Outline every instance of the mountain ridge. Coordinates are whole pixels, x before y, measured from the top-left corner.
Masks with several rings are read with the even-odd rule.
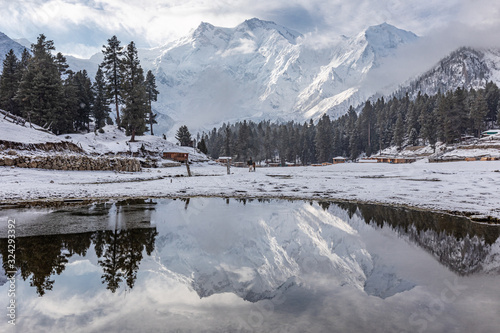
[[[138,50],[141,64],[145,70],[152,70],[156,77],[159,91],[158,102],[153,105],[154,111],[158,113],[158,133],[165,133],[171,138],[178,126],[186,124],[193,132],[207,130],[226,122],[247,120],[300,121],[317,120],[325,113],[334,119],[346,113],[350,105],[356,107],[374,96],[382,88],[379,80],[368,80],[374,71],[383,76],[385,70],[398,55],[400,47],[411,47],[421,38],[411,32],[403,30],[387,23],[371,26],[350,37],[344,36],[327,46],[317,47],[311,37],[272,22],[253,18],[245,21],[232,28],[218,27],[204,21],[188,35],[159,47]],[[469,51],[465,60],[444,58],[428,71],[401,82],[390,83],[388,95],[413,90],[422,90],[427,93],[435,92],[432,86],[439,86],[441,90],[452,89],[461,84],[476,88],[484,83],[486,77],[500,83],[500,51],[491,50],[481,51]],[[88,59],[83,59],[67,56],[67,62],[73,70],[86,69],[90,77],[94,77],[103,55],[99,53]],[[6,35],[0,35],[0,42],[9,39]],[[462,80],[463,75],[470,75],[471,79]],[[478,79],[472,76],[483,76]]]

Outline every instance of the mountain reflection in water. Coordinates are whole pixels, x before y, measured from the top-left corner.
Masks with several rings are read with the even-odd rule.
[[[365,303],[377,309],[385,303],[386,311],[399,313],[402,329],[411,326],[402,312],[417,311],[404,295],[417,300],[424,287],[439,293],[452,277],[497,276],[500,272],[500,226],[474,223],[465,218],[422,211],[376,205],[345,203],[241,199],[194,198],[190,199],[135,200],[50,210],[0,210],[0,219],[16,218],[16,267],[20,286],[24,280],[29,286],[22,294],[28,300],[33,293],[50,302],[51,297],[90,297],[85,304],[103,293],[110,295],[110,302],[123,302],[111,295],[124,293],[133,299],[146,297],[152,303],[168,302],[166,298],[182,294],[185,287],[198,296],[199,302],[172,299],[171,310],[144,307],[152,318],[166,310],[176,323],[177,331],[196,330],[196,324],[186,318],[194,318],[198,312],[186,309],[197,308],[202,313],[209,302],[234,303],[234,312],[246,306],[233,298],[259,305],[268,304],[273,310],[268,323],[257,328],[245,316],[244,322],[209,325],[207,331],[270,331],[287,313],[294,318],[299,314],[307,315],[307,325],[296,325],[289,331],[325,331],[321,320],[309,327],[313,313],[335,312],[337,320],[346,316],[340,304],[362,307]],[[0,238],[0,252],[4,259],[9,256],[7,238]],[[342,329],[349,330],[360,323],[348,321]],[[436,330],[453,327],[452,322],[439,324]],[[4,272],[13,271],[3,258],[2,263]],[[89,310],[107,318],[106,311]],[[5,285],[7,278],[5,273],[0,279],[0,285]],[[6,228],[0,229],[0,237],[7,236]],[[31,302],[24,301],[28,310]],[[339,307],[331,302],[339,300]],[[95,316],[87,312],[81,316]],[[431,287],[435,282],[442,287]],[[210,312],[214,319],[220,316]]]

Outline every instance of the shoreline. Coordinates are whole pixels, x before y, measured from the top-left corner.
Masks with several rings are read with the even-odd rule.
[[[274,200],[297,201],[330,202],[328,203],[346,203],[366,205],[373,205],[394,208],[401,208],[416,211],[423,211],[438,214],[443,214],[465,218],[474,223],[490,225],[500,225],[500,219],[492,216],[480,216],[472,212],[460,211],[452,211],[448,210],[416,206],[409,204],[397,204],[371,200],[371,201],[352,200],[330,197],[314,197],[272,196],[266,195],[256,196],[238,195],[234,194],[230,195],[197,195],[185,194],[183,195],[145,196],[129,196],[107,197],[77,198],[47,198],[31,200],[11,201],[0,201],[0,211],[10,209],[37,208],[53,208],[83,206],[91,205],[97,203],[108,203],[131,200],[168,199],[173,200],[180,199],[203,198],[214,198],[244,200]]]
[[[226,174],[226,167],[209,163],[195,163],[190,167],[194,177],[187,177],[185,167],[146,169],[139,173],[104,171],[64,171],[0,167],[0,177],[2,184],[0,191],[0,209],[65,205],[132,199],[212,197],[246,199],[306,200],[371,204],[434,212],[466,217],[476,222],[500,224],[500,199],[494,190],[500,187],[500,161],[478,162],[430,163],[418,162],[403,165],[379,163],[375,164],[350,163],[318,167],[257,168],[257,172],[250,172],[245,168],[232,167],[230,176]]]

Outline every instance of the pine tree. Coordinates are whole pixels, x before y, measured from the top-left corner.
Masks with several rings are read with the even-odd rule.
[[[429,144],[434,148],[438,138],[436,117],[434,105],[429,101],[425,106],[421,113],[419,118],[419,122],[421,125],[421,132],[420,134],[423,139],[428,141]],[[437,98],[433,99],[436,100]]]
[[[282,165],[285,165],[286,162],[293,162],[289,159],[290,141],[290,134],[288,129],[287,126],[283,125],[281,127],[280,125],[279,137],[279,141],[278,145],[279,151],[279,155],[281,162]]]
[[[360,132],[363,138],[362,142],[366,142],[366,152],[369,157],[371,155],[376,141],[375,122],[375,118],[374,114],[373,107],[369,101],[367,101],[364,106],[361,112],[360,117]]]
[[[121,125],[119,107],[122,83],[122,73],[121,68],[123,52],[119,41],[115,35],[110,39],[108,39],[108,45],[103,46],[104,50],[103,51],[104,59],[101,65],[108,84],[107,89],[109,99],[114,101],[116,112],[116,123],[119,128]]]
[[[18,88],[20,81],[20,64],[12,48],[7,54],[3,63],[3,70],[0,79],[0,108],[4,109],[16,115],[20,115],[18,103],[14,98]]]
[[[92,90],[92,84],[87,74],[86,70],[76,72],[75,77],[76,88],[78,92],[78,97],[75,122],[75,130],[80,131],[85,129],[89,130],[90,117],[92,112],[93,97],[94,98]]]
[[[149,70],[146,75],[146,82],[145,80],[146,91],[148,103],[148,116],[150,128],[150,134],[154,136],[153,129],[153,124],[158,123],[155,119],[157,115],[158,114],[153,114],[152,107],[152,101],[157,101],[157,95],[160,93],[155,89],[157,88],[156,84],[155,77],[151,70]]]
[[[496,119],[498,123],[500,120],[497,116],[497,107],[500,102],[500,91],[496,84],[491,81],[486,84],[485,91],[485,96],[488,107],[488,113],[486,117],[486,121],[493,125]]]
[[[400,149],[401,149],[404,137],[404,122],[403,118],[402,113],[399,113],[397,119],[394,130],[393,139],[393,143]]]
[[[189,146],[192,140],[191,134],[190,133],[186,125],[182,125],[178,130],[175,137],[179,142],[180,145],[183,146]]]
[[[144,84],[144,78],[143,71],[140,65],[136,48],[134,42],[131,42],[124,53],[124,58],[121,65],[122,79],[121,94],[124,105],[122,121],[122,125],[126,130],[126,134],[131,136],[131,142],[135,142],[135,135],[143,135],[146,130],[146,123],[145,119],[147,115],[148,111],[146,88]]]
[[[460,139],[461,138],[461,134],[466,132],[467,126],[467,116],[468,114],[466,104],[466,92],[461,88],[457,88],[455,92],[451,93],[452,106],[450,110],[447,115],[444,129],[447,143],[451,143]]]
[[[227,157],[231,157],[231,150],[232,152],[231,146],[232,142],[231,138],[232,134],[231,129],[228,127],[230,126],[226,126],[224,130],[224,150],[223,155]]]
[[[317,158],[315,141],[316,131],[316,127],[312,119],[311,119],[307,125],[304,136],[304,151],[305,149],[304,155],[305,153],[304,160],[301,162],[308,164],[317,162]]]
[[[27,71],[29,61],[31,60],[32,56],[29,50],[25,48],[22,53],[19,65],[20,73],[21,78],[23,73],[26,69]]]
[[[326,114],[324,114],[317,124],[316,130],[315,143],[317,155],[317,160],[320,162],[329,162],[333,156],[332,155],[333,133],[329,116]]]
[[[69,66],[67,63],[67,59],[66,59],[61,52],[58,52],[54,60],[56,64],[59,71],[61,77],[62,76],[70,73],[68,71]]]
[[[237,152],[236,152],[240,161],[243,161],[250,157],[250,146],[249,142],[250,138],[250,130],[246,120],[244,120],[244,121],[240,126],[238,131]]]
[[[66,78],[63,83],[63,97],[62,102],[64,111],[61,115],[57,120],[57,127],[61,130],[65,132],[73,132],[75,129],[75,120],[77,116],[79,105],[78,87],[76,82],[75,75],[72,71],[69,71]]]
[[[101,129],[105,126],[105,121],[109,116],[110,110],[108,100],[106,96],[106,88],[104,76],[101,67],[99,67],[95,77],[95,81],[92,87],[94,98],[94,102],[92,107],[92,111],[95,121],[96,130]]]
[[[52,41],[48,40],[42,33],[38,38],[36,44],[32,44],[32,59],[28,61],[28,65],[21,80],[16,98],[20,105],[23,116],[36,124],[50,128],[57,133],[61,133],[66,130],[57,125],[58,120],[64,118],[62,106],[63,96],[63,87],[58,66],[52,53],[55,49]]]
[[[497,124],[500,128],[500,99],[497,106]]]
[[[197,147],[203,154],[207,154],[208,152],[205,141],[204,137],[203,139],[202,137],[197,146]]]
[[[477,92],[477,93],[471,109],[470,116],[472,124],[472,128],[476,133],[478,137],[481,137],[481,133],[484,126],[485,120],[487,116],[489,111],[488,106],[486,99],[482,90]]]

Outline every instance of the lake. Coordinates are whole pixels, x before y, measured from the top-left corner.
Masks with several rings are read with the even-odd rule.
[[[0,296],[5,314],[1,315],[0,328],[2,332],[336,332],[498,332],[500,325],[500,226],[474,223],[465,218],[423,211],[366,204],[273,200],[242,200],[222,198],[193,198],[189,199],[142,199],[55,208],[0,209],[0,246],[3,268],[0,272]],[[15,322],[9,322],[9,307],[14,299]],[[15,242],[8,240],[15,233]]]

